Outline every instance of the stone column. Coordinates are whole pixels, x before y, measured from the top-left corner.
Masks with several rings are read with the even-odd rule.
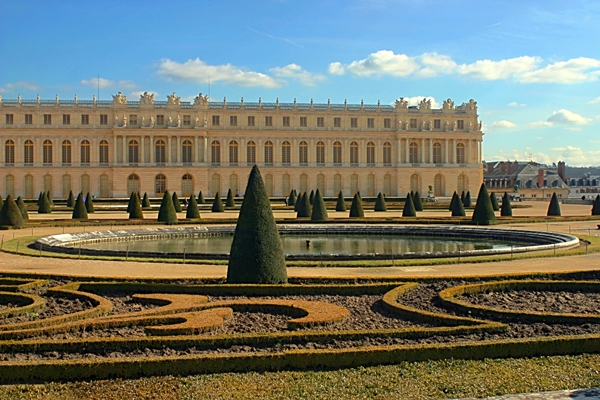
[[[144,135],[141,135],[140,140],[140,163],[143,164],[144,164],[145,160],[144,156],[145,154],[145,139]]]
[[[122,137],[123,145],[123,155],[122,164],[126,164],[128,162],[127,155],[127,147],[128,149],[127,140],[127,136],[123,135]]]
[[[198,163],[199,161],[199,152],[200,148],[199,144],[200,144],[199,136],[197,134],[194,138],[195,142],[194,146],[195,150],[194,155],[194,163]]]
[[[424,138],[421,138],[420,145],[421,149],[420,154],[420,158],[419,162],[421,163],[425,163],[425,142]]]
[[[429,163],[432,164],[433,164],[433,148],[434,140],[430,138],[429,141]]]
[[[183,162],[181,160],[181,137],[179,134],[177,137],[177,143],[176,156],[176,160],[175,162],[179,164],[179,163]]]
[[[444,163],[446,164],[450,163],[449,158],[449,141],[450,140],[446,139],[444,141]]]
[[[456,141],[455,139],[451,139],[451,163],[456,164]]]
[[[405,156],[404,160],[407,165],[410,161],[409,152],[410,143],[410,139],[408,138],[407,138],[405,140],[405,146],[404,150]]]
[[[203,152],[203,157],[204,157],[203,161],[204,163],[208,163],[208,142],[206,134],[203,138],[203,147],[204,145]]]
[[[467,164],[471,164],[473,163],[472,156],[472,140],[469,139],[467,142],[467,147],[466,151],[467,153],[466,158]]]
[[[168,151],[166,163],[170,164],[172,163],[172,136],[168,136],[167,139],[167,151]]]
[[[155,150],[154,146],[155,146],[154,136],[152,134],[150,137],[150,162],[153,166],[155,163]]]

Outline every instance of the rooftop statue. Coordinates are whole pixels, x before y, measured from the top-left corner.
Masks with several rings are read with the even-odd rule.
[[[419,104],[419,109],[430,110],[431,108],[431,100],[424,98]]]
[[[450,110],[454,109],[454,103],[449,97],[448,99],[443,101],[443,109],[446,110]]]
[[[408,101],[404,100],[402,97],[395,101],[395,106],[396,108],[407,109],[408,107]]]
[[[118,92],[118,94],[116,95],[112,95],[113,99],[113,104],[127,104],[127,100],[126,96],[123,95],[122,92]]]
[[[200,92],[199,95],[194,98],[194,105],[204,105],[208,104],[208,95],[203,96],[202,92],[201,94]]]
[[[174,91],[172,95],[167,95],[167,104],[173,104],[180,105],[181,97],[178,97]]]
[[[141,96],[140,94],[140,104],[142,104],[149,105],[154,104],[154,93],[150,94],[148,92],[144,92]]]

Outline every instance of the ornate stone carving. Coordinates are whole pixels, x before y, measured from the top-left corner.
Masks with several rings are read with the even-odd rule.
[[[171,116],[170,117],[169,115],[168,120],[167,126],[170,127],[172,126],[173,122],[173,120]]]
[[[150,119],[150,123],[149,127],[152,128],[153,128],[155,124],[155,120],[153,116],[151,116]]]
[[[433,130],[433,121],[431,120],[429,120],[429,130]]]
[[[445,122],[445,126],[444,130],[447,131],[449,130],[449,122],[447,119]]]
[[[167,104],[171,104],[180,105],[181,99],[181,97],[178,97],[174,91],[172,95],[167,95]]]
[[[37,104],[40,104],[41,102],[41,98],[39,94],[37,96]]]
[[[55,99],[55,103],[58,104],[59,102],[59,98],[58,94],[56,94]]]
[[[405,99],[401,97],[395,101],[395,108],[398,109],[407,109],[408,107],[408,101],[404,100]]]
[[[409,121],[408,119],[405,123],[405,130],[408,130],[409,128]]]
[[[482,127],[482,121],[480,121],[478,126],[478,130],[481,131]]]
[[[203,95],[202,93],[198,93],[200,94],[194,98],[194,105],[207,105],[208,103],[208,95]]]
[[[127,127],[127,118],[125,114],[123,117],[123,127]]]
[[[443,110],[450,110],[454,109],[454,103],[449,97],[448,99],[443,101]]]
[[[118,117],[116,114],[114,117],[114,127],[118,127],[118,126],[119,120],[118,122]]]
[[[458,130],[457,129],[457,121],[454,121],[452,129],[454,131]]]
[[[469,123],[468,128],[469,126],[468,131],[471,132],[472,130],[472,123],[470,120]]]
[[[96,96],[97,95],[93,95],[93,102],[95,105],[97,101]]]
[[[208,127],[208,122],[206,117],[205,116],[203,123],[204,121],[204,126],[205,128]]]
[[[20,105],[21,101],[21,96],[19,93],[18,95],[17,101]]]
[[[425,120],[422,120],[421,125],[421,130],[425,130],[426,128],[426,124]]]
[[[145,125],[145,116],[142,115],[141,123],[141,127],[144,127]]]
[[[424,98],[419,104],[419,109],[422,110],[430,110],[431,108],[431,100]]]
[[[195,126],[198,127],[200,126],[200,120],[197,115],[195,118]]]
[[[472,99],[470,99],[468,104],[466,104],[466,109],[472,111],[477,111],[477,102]]]
[[[145,105],[150,105],[154,104],[154,93],[150,94],[148,92],[144,92],[141,96],[140,94],[140,104]]]
[[[177,117],[177,125],[176,125],[179,129],[181,126],[181,118],[178,114]]]
[[[112,95],[113,99],[113,104],[127,104],[127,100],[126,96],[123,95],[122,92],[118,92],[118,94],[116,95]]]
[[[78,97],[75,93],[74,99],[74,103],[77,104],[78,104]]]

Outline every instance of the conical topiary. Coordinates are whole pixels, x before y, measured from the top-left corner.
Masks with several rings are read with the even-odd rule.
[[[176,212],[182,212],[182,208],[176,192],[173,192],[172,199],[174,208]]]
[[[67,199],[66,206],[70,208],[75,206],[75,198],[73,194],[72,190],[70,190],[69,195]]]
[[[315,195],[311,216],[311,221],[328,221],[328,215],[324,200],[320,193],[319,189],[317,189]]]
[[[350,209],[349,216],[351,218],[363,218],[364,216],[364,212],[362,202],[362,200],[359,193],[358,192],[354,195]]]
[[[465,195],[464,201],[463,203],[464,207],[472,207],[472,202],[471,198],[470,191],[467,191]],[[487,192],[487,189],[486,190]]]
[[[93,203],[93,199],[89,192],[88,191],[85,202],[86,208],[88,214],[91,214],[95,212]]]
[[[406,197],[402,215],[404,217],[417,217],[416,212],[413,200],[413,197],[409,192]]]
[[[597,195],[593,203],[592,212],[591,210],[591,215],[598,216],[596,215],[600,215],[600,195]]]
[[[83,196],[82,193],[79,193],[76,200],[73,210],[72,217],[72,219],[88,219],[88,215],[85,204],[83,200]]]
[[[288,205],[290,206],[294,206],[296,202],[296,197],[295,190],[291,190],[288,199]]]
[[[41,196],[40,205],[39,203],[38,212],[40,214],[51,213],[52,209],[46,193],[44,191]]]
[[[454,192],[451,199],[448,209],[449,211],[453,211],[454,207],[455,196],[456,197],[458,196],[456,191],[454,191]]]
[[[463,190],[460,196],[460,199],[464,206],[465,200],[465,191]]]
[[[477,199],[474,211],[472,215],[472,223],[479,225],[490,225],[496,223],[496,218],[487,189],[484,183],[482,183],[480,189]],[[467,196],[464,198],[466,199],[469,193],[467,191]]]
[[[227,273],[227,283],[270,284],[276,284],[287,283],[287,274],[283,249],[265,186],[258,167],[254,166],[250,174],[239,215],[231,248]]]
[[[309,199],[309,197],[305,191],[301,196],[298,202],[297,207],[297,218],[302,218],[311,217],[312,212],[312,208]]]
[[[555,192],[554,192],[551,199],[548,209],[547,214],[547,216],[561,216],[561,209],[560,204],[558,200],[558,198]]]
[[[310,205],[312,206],[314,203],[314,190],[311,190],[309,198]]]
[[[143,208],[150,208],[151,206],[151,204],[148,196],[146,192],[145,192],[143,196],[142,202],[141,204]]]
[[[170,192],[169,194],[168,190],[164,193],[159,210],[157,221],[162,222],[169,225],[177,223],[177,216]]]
[[[454,217],[461,216],[465,216],[466,214],[464,209],[463,204],[460,198],[456,192],[455,191],[451,202],[451,216]]]
[[[143,211],[142,210],[140,198],[138,193],[136,193],[132,192],[132,196],[133,200],[129,214],[129,219],[144,219]]]
[[[53,206],[54,205],[51,191],[48,190],[46,193],[47,198],[51,206]]]
[[[305,193],[301,193],[298,197],[297,195],[296,201],[294,205],[294,211],[297,212],[301,206],[302,202],[302,198]]]
[[[133,212],[132,211],[133,206],[135,197],[135,192],[132,191],[130,195],[130,197],[128,203],[126,212],[129,213]]]
[[[231,189],[231,187],[228,191],[228,192],[225,205],[227,207],[235,207],[235,201],[233,193]]]
[[[0,210],[4,204],[4,201],[1,195],[0,196]]]
[[[512,216],[512,207],[510,201],[509,195],[505,192],[502,199],[502,203],[500,213],[501,216]]]
[[[40,207],[42,203],[42,199],[44,192],[40,192],[38,197],[37,204],[38,208]]]
[[[374,211],[379,212],[383,212],[387,211],[387,207],[385,199],[382,193],[380,191],[377,197],[376,202],[374,207]]]
[[[224,212],[224,206],[220,198],[220,196],[218,192],[215,195],[214,201],[213,202],[211,211],[214,212]]]
[[[22,217],[24,221],[29,220],[27,209],[25,204],[21,196],[19,196],[16,201],[16,203],[21,213]]]
[[[201,218],[200,215],[199,210],[195,196],[192,194],[190,197],[187,208],[186,213],[186,218],[189,219],[197,219]]]
[[[413,197],[413,201],[415,208],[415,210],[419,212],[423,211],[423,206],[421,197],[419,193],[419,191],[416,191]]]
[[[198,196],[197,203],[200,204],[205,204],[206,202],[202,193],[202,191],[200,191]]]
[[[344,212],[347,211],[346,203],[342,193],[342,191],[340,191],[337,198],[336,207],[336,211]]]
[[[12,195],[9,194],[6,199],[0,211],[0,225],[12,227],[16,228],[20,228],[23,226],[24,222],[22,214]]]
[[[500,211],[500,208],[495,193],[491,193],[490,196],[490,198],[493,210],[496,211]]]

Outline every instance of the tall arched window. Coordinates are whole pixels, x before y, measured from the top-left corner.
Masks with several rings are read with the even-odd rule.
[[[273,143],[269,140],[265,142],[264,147],[264,161],[265,165],[273,165]]]
[[[308,165],[308,143],[305,141],[301,141],[299,145],[299,164],[302,165]]]
[[[34,198],[34,180],[33,175],[29,174],[25,176],[25,198],[30,199]]]
[[[352,176],[351,174],[351,195],[354,196],[359,190],[359,178],[357,174],[353,174]]]
[[[193,155],[192,148],[193,150],[192,143],[189,139],[188,139],[187,139],[182,142],[182,161],[184,165],[191,165],[193,162],[192,153]]]
[[[72,145],[70,141],[65,139],[62,143],[62,165],[65,166],[70,166],[72,161]]]
[[[282,177],[282,193],[284,196],[288,196],[291,190],[290,177],[290,175],[288,174],[284,174]]]
[[[90,183],[90,176],[86,174],[85,174],[80,177],[80,182],[81,192],[84,194],[82,195],[86,195],[91,192]]]
[[[436,174],[434,178],[434,196],[443,196],[444,192],[444,177],[440,174]]]
[[[436,164],[441,164],[442,162],[442,147],[441,143],[437,142],[436,141],[433,145],[433,163]]]
[[[333,162],[335,166],[341,166],[342,164],[342,143],[339,141],[337,141],[333,143]]]
[[[390,174],[386,174],[384,177],[384,194],[387,196],[391,196],[392,194],[392,178]]]
[[[80,161],[81,165],[89,165],[90,163],[90,142],[87,140],[83,140],[81,143],[81,156]]]
[[[456,162],[459,164],[465,164],[466,162],[465,151],[465,147],[464,143],[458,143],[456,147]]]
[[[265,179],[265,188],[268,196],[271,197],[273,196],[273,176],[270,174],[266,174]]]
[[[48,165],[52,165],[53,161],[53,146],[51,141],[46,139],[43,143],[43,165],[48,166]]]
[[[412,174],[410,180],[410,187],[412,192],[415,192],[420,191],[420,178],[418,174]]]
[[[106,198],[110,197],[110,192],[109,179],[108,175],[104,174],[103,173],[100,177],[100,188],[99,197],[102,198]]]
[[[317,177],[317,188],[320,192],[320,193],[323,197],[325,194],[325,175],[321,174],[318,174]]]
[[[6,195],[12,195],[14,198],[14,187],[15,179],[13,175],[7,175],[5,179],[5,183]]]
[[[12,139],[8,139],[5,143],[5,165],[8,166],[14,166],[15,160],[15,143]]]
[[[238,175],[234,174],[231,174],[229,180],[229,186],[232,191],[233,194],[237,196],[239,191],[238,182]]]
[[[220,142],[216,140],[213,140],[211,144],[211,161],[212,165],[219,166],[221,162],[221,149]]]
[[[128,176],[127,181],[127,192],[130,196],[132,192],[136,193],[139,192],[140,183],[139,176],[135,174],[132,174]]]
[[[135,164],[139,163],[139,143],[138,141],[134,139],[135,140],[130,140],[128,144],[128,162],[131,164]]]
[[[231,140],[229,144],[229,164],[233,166],[237,166],[238,164],[238,142],[234,140]]]
[[[282,144],[282,164],[285,165],[290,165],[291,163],[291,145],[289,141],[284,141]]]
[[[367,178],[367,190],[368,196],[372,197],[375,196],[375,177],[373,174],[369,174]]]
[[[334,177],[334,195],[340,194],[339,193],[341,190],[342,192],[342,178],[340,174],[336,174]]]
[[[184,197],[190,197],[194,191],[193,178],[191,174],[185,174],[182,176],[181,189],[183,198]]]
[[[252,166],[256,164],[256,145],[254,141],[249,141],[247,144],[247,164],[248,166]]]
[[[45,175],[44,176],[44,192],[50,192],[52,195],[53,191],[53,179],[52,175],[48,174],[47,174]]]
[[[218,192],[220,195],[221,189],[221,182],[220,175],[216,174],[212,174],[211,185],[211,193],[214,197]]]
[[[155,161],[157,165],[164,165],[166,162],[166,142],[162,139],[158,139],[155,143]]]
[[[468,179],[466,175],[462,174],[458,176],[457,183],[457,193],[461,193],[464,191],[468,191]]]
[[[411,142],[409,146],[409,163],[419,163],[418,150],[419,150],[418,145],[416,142]]]
[[[107,165],[109,161],[109,146],[108,141],[104,140],[101,140],[99,146],[99,161],[100,165]]]
[[[34,148],[33,141],[29,139],[27,139],[24,143],[24,164],[28,166],[29,166],[33,165],[34,161]]]
[[[367,165],[372,166],[376,165],[375,164],[375,143],[371,141],[367,143]]]
[[[392,164],[392,146],[390,142],[385,142],[383,146],[383,160],[384,166],[391,166]]]
[[[322,141],[318,141],[316,145],[316,161],[317,165],[325,165],[325,143]]]
[[[156,197],[164,195],[166,191],[166,187],[167,183],[165,175],[161,174],[159,174],[155,176],[155,193]]]
[[[300,177],[300,193],[302,193],[307,192],[308,188],[308,176],[305,174],[301,174]]]
[[[359,162],[359,147],[357,142],[355,141],[354,141],[350,143],[350,164],[353,166],[357,166]]]

